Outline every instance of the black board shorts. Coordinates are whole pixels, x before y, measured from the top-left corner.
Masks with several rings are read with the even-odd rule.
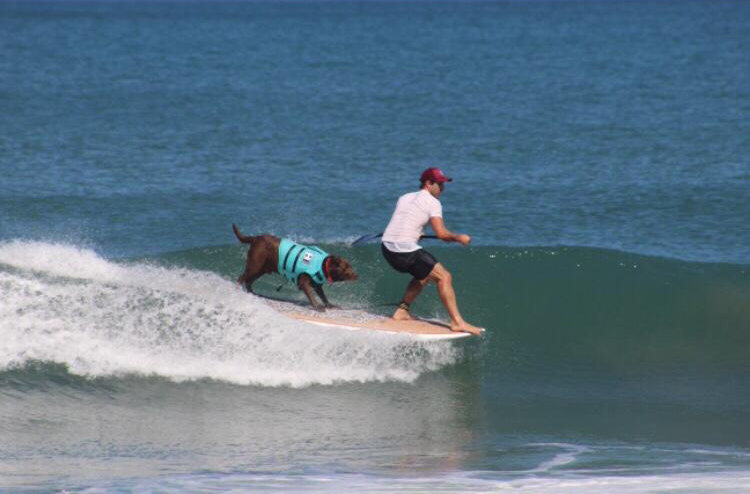
[[[427,277],[438,262],[434,256],[422,248],[412,252],[399,253],[388,250],[385,245],[381,244],[381,250],[386,261],[396,270],[403,273],[409,273],[419,280],[423,280]]]

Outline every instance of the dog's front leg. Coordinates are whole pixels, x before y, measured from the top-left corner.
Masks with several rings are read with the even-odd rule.
[[[319,298],[323,301],[325,308],[337,308],[339,307],[335,306],[329,302],[323,290],[323,289],[322,285],[315,284],[314,287],[315,292],[318,294]]]
[[[305,275],[301,275],[298,280],[298,287],[304,292],[311,304],[314,309],[318,311],[324,312],[327,304],[325,305],[318,304],[315,298],[315,291],[313,287],[315,286],[309,276]],[[324,296],[320,298],[326,303]]]

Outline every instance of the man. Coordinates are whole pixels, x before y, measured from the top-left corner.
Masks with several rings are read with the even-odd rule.
[[[423,229],[428,222],[439,239],[448,242],[457,242],[467,246],[471,241],[470,235],[452,233],[445,227],[442,216],[442,207],[439,198],[444,189],[446,182],[452,182],[451,178],[446,177],[439,168],[432,167],[425,170],[420,177],[421,189],[416,192],[407,193],[399,198],[393,215],[382,237],[381,251],[388,263],[397,271],[411,274],[413,278],[408,285],[402,301],[392,317],[398,320],[413,319],[409,312],[410,305],[420,293],[426,284],[431,281],[437,284],[439,295],[451,318],[451,330],[479,334],[482,330],[464,321],[458,309],[451,274],[428,252],[417,243],[422,235]]]

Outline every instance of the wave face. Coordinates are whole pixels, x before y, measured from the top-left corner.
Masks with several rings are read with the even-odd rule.
[[[172,380],[216,379],[238,384],[302,386],[353,381],[412,381],[423,373],[456,363],[477,364],[493,373],[522,372],[578,372],[619,375],[688,370],[692,372],[747,372],[750,343],[750,268],[742,265],[693,263],[589,248],[430,248],[452,272],[461,310],[469,321],[488,328],[488,337],[463,357],[464,345],[419,344],[392,336],[327,330],[293,321],[277,313],[263,299],[243,292],[233,282],[243,264],[245,248],[234,246],[193,249],[144,259],[121,261],[108,260],[87,249],[51,243],[12,241],[0,244],[0,289],[2,293],[0,368],[7,369],[35,362],[63,364],[71,373],[94,377],[134,374],[162,376]],[[409,278],[389,270],[375,246],[352,248],[338,243],[324,247],[351,260],[360,274],[360,281],[328,287],[329,298],[341,306],[388,314],[400,297]],[[276,276],[266,276],[256,283],[256,292],[304,303],[304,296]],[[417,315],[446,318],[434,288],[427,288],[412,308]]]
[[[243,292],[231,281],[241,270],[245,249],[236,246],[194,249],[142,260],[108,261],[89,249],[57,244],[15,241],[0,244],[0,287],[4,302],[0,318],[3,333],[0,362],[3,369],[34,361],[65,364],[72,373],[96,377],[131,373],[162,376],[177,380],[209,378],[244,384],[305,386],[350,381],[414,380],[420,373],[461,361],[459,346],[408,344],[398,338],[338,332],[305,325],[279,315],[260,298]],[[561,369],[586,368],[625,374],[685,368],[715,371],[747,367],[750,344],[750,268],[742,265],[693,263],[595,249],[559,247],[519,249],[483,247],[470,249],[430,248],[452,272],[461,309],[468,320],[488,328],[488,334],[478,355],[485,367],[506,369],[531,368]],[[329,295],[337,304],[387,314],[400,297],[408,278],[389,269],[374,246],[354,248],[333,244],[324,247],[353,261],[362,281],[329,287]],[[281,278],[269,275],[255,284],[257,292],[303,302],[304,296],[289,285],[276,295]],[[434,288],[426,289],[412,309],[422,316],[446,318]]]
[[[716,369],[747,365],[750,345],[750,269],[742,265],[693,263],[597,249],[564,247],[523,249],[480,249],[458,253],[449,261],[456,270],[467,312],[481,324],[491,326],[500,339],[494,349],[512,353],[515,360],[543,361],[554,368],[565,362],[618,373],[629,373],[682,367]]]
[[[314,384],[394,380],[411,381],[422,373],[456,361],[459,351],[447,345],[416,345],[402,339],[370,334],[332,331],[300,323],[280,315],[261,300],[240,290],[232,281],[211,272],[191,268],[158,266],[151,262],[117,262],[104,259],[92,251],[65,245],[28,242],[0,243],[0,297],[4,300],[0,312],[0,370],[12,370],[36,362],[63,364],[71,374],[93,377],[136,375],[156,375],[175,381],[211,379],[240,384],[299,387]]]

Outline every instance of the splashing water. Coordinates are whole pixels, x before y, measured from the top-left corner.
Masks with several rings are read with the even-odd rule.
[[[286,318],[233,283],[213,273],[182,268],[159,267],[145,263],[123,263],[106,260],[90,250],[59,244],[14,241],[0,244],[0,295],[4,302],[0,309],[0,370],[36,361],[63,363],[71,373],[93,377],[134,374],[155,375],[178,381],[209,378],[240,384],[302,387],[307,385],[393,380],[411,382],[421,374],[457,362],[461,350],[443,343],[416,342],[405,337],[320,328]]]

